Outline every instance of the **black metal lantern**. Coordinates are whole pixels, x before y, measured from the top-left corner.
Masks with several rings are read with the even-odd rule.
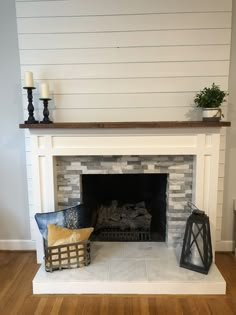
[[[212,250],[210,230],[209,217],[202,211],[194,209],[192,213],[187,220],[185,233],[183,243],[182,251],[180,261],[180,267],[186,268],[191,270],[205,274],[207,275],[212,262]]]

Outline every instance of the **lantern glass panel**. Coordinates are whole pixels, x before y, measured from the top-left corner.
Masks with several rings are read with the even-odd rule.
[[[203,243],[202,228],[202,224],[199,224],[193,223],[192,232],[191,230],[190,247],[190,253],[188,257],[190,261],[189,262],[195,265],[202,267],[204,266],[203,261],[203,256],[204,250]]]

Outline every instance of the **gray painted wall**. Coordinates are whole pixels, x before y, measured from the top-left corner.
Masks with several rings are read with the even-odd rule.
[[[233,236],[233,199],[236,199],[236,139],[236,2],[233,0],[233,8],[232,13],[233,17],[232,26],[231,58],[230,66],[229,87],[228,119],[232,124],[230,128],[227,128],[226,146],[225,177],[225,186],[224,203],[223,210],[222,233],[222,240],[232,240]]]
[[[0,55],[0,93],[1,97],[0,104],[0,176],[1,180],[0,189],[0,240],[10,240],[17,239],[30,240],[29,220],[27,196],[26,169],[24,136],[23,131],[18,128],[18,124],[23,121],[23,117],[21,99],[20,76],[20,68],[17,36],[15,6],[15,0],[0,0],[0,40],[1,44]]]

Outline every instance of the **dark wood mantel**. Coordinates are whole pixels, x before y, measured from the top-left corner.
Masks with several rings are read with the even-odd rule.
[[[150,122],[73,122],[57,123],[45,124],[41,123],[37,124],[21,124],[18,126],[22,129],[95,129],[99,128],[110,129],[118,129],[125,128],[129,129],[140,128],[199,128],[222,127],[228,127],[232,124],[227,121],[221,121],[217,122],[217,121],[212,122],[200,121],[154,121]]]

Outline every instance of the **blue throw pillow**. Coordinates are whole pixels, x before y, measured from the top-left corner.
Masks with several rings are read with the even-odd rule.
[[[60,211],[49,212],[47,213],[36,213],[35,215],[35,219],[42,235],[45,240],[47,239],[47,231],[48,233],[47,226],[49,224],[55,224],[64,227],[72,229],[75,229],[87,227],[87,223],[85,219],[86,215],[85,216],[86,211],[85,207],[82,205],[76,205],[78,206],[68,208]]]

